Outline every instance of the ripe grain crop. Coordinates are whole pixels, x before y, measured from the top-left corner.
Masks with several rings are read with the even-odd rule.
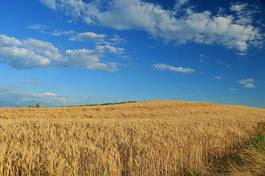
[[[204,103],[195,103],[168,101],[151,101],[118,105],[50,108],[22,108],[0,109],[0,175],[49,175],[53,176],[84,175],[136,176],[185,175],[190,175],[194,173],[210,174],[209,167],[218,159],[229,153],[233,152],[235,144],[245,141],[255,134],[258,124],[265,122],[265,110],[263,109],[235,106],[228,106]]]

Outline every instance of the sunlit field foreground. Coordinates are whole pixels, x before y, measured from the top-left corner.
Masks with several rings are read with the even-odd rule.
[[[34,108],[0,109],[0,175],[58,175],[62,176],[75,175],[106,175],[117,176],[121,175],[136,176],[144,175],[148,176],[173,175],[195,175],[195,173],[216,175],[214,168],[217,161],[226,155],[234,152],[236,145],[256,134],[258,125],[265,122],[265,110],[253,108],[217,105],[202,103],[191,103],[167,101],[159,102],[146,102],[117,105],[99,106],[32,109]]]

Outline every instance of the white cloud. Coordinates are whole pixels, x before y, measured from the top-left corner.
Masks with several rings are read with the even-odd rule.
[[[63,105],[71,103],[73,100],[70,99],[66,97],[58,95],[55,93],[51,92],[35,93],[18,90],[10,89],[4,89],[0,88],[0,106],[22,106],[39,104],[46,105]]]
[[[235,21],[239,24],[245,25],[252,24],[254,20],[254,15],[258,13],[258,10],[253,6],[249,5],[245,3],[235,3],[231,5],[230,10],[236,14],[235,19]]]
[[[56,30],[52,32],[42,32],[45,33],[55,36],[66,36],[71,35],[76,33],[76,32],[72,30],[64,31],[60,30]]]
[[[125,49],[120,47],[115,46],[113,45],[118,45],[121,43],[125,42],[125,40],[120,37],[116,35],[110,38],[107,36],[103,34],[99,34],[94,32],[85,32],[83,33],[77,33],[71,37],[70,38],[71,41],[81,42],[84,41],[92,41],[96,42],[96,50],[98,54],[109,53],[115,54],[117,55],[121,55],[125,54]]]
[[[0,46],[16,46],[21,45],[22,42],[17,39],[13,37],[11,37],[4,35],[0,34]]]
[[[191,68],[179,67],[174,66],[160,63],[161,64],[154,64],[153,66],[156,70],[165,71],[169,71],[179,73],[189,74],[195,72],[195,70]]]
[[[80,18],[89,24],[98,24],[120,30],[139,29],[149,33],[168,42],[174,42],[177,44],[184,44],[189,42],[193,42],[202,44],[211,45],[215,44],[224,46],[230,48],[236,49],[240,52],[246,52],[249,47],[257,45],[262,37],[261,34],[251,21],[247,23],[243,23],[238,20],[242,14],[235,13],[234,15],[225,15],[221,13],[214,14],[209,11],[203,11],[201,12],[195,11],[188,7],[184,10],[180,9],[170,10],[165,10],[160,6],[152,3],[144,2],[140,0],[112,0],[104,4],[104,8],[102,8],[102,1],[93,0],[89,2],[68,0],[57,0],[56,2],[57,6],[67,14],[76,18]],[[232,12],[241,8],[235,7],[231,7]],[[180,0],[178,4],[184,4],[187,2]]]
[[[113,63],[101,63],[99,60],[99,58],[98,53],[93,50],[83,49],[79,49],[77,50],[68,50],[65,52],[66,56],[68,59],[67,63],[72,66],[88,68],[89,69],[104,71],[112,72],[116,70],[117,68],[117,64]]]
[[[33,39],[20,40],[15,38],[0,34],[0,62],[5,63],[17,69],[25,69],[47,67],[72,67],[72,66],[85,68],[95,70],[103,71],[107,71],[111,72],[117,69],[117,63],[103,63],[100,61],[100,57],[107,52],[114,54],[121,54],[124,49],[120,48],[107,45],[98,46],[95,50],[84,49],[68,50],[62,53],[51,43],[39,40]]]
[[[62,57],[58,48],[57,48],[52,44],[48,42],[43,41],[35,39],[28,39],[23,41],[23,45],[27,48],[33,51],[38,54],[43,56],[47,58],[50,58],[50,60],[54,60],[58,62],[62,59]]]
[[[0,50],[0,56],[3,58],[0,58],[0,62],[2,62],[6,63],[15,68],[20,69],[26,68],[43,67],[50,65],[50,59],[40,55],[39,55],[30,50],[25,48],[11,47],[1,47]]]
[[[255,80],[251,78],[247,79],[239,80],[238,83],[244,87],[247,88],[252,89],[250,88],[255,88],[256,86],[255,84]]]
[[[71,30],[59,30],[57,29],[53,31],[48,31],[46,26],[38,24],[34,24],[30,26],[27,27],[30,29],[38,31],[44,34],[48,34],[54,36],[69,36],[69,41],[80,42],[91,41],[96,43],[97,48],[100,53],[102,53],[102,51],[107,52],[109,52],[115,54],[119,54],[124,53],[124,49],[119,47],[114,47],[114,45],[119,45],[126,42],[126,40],[117,35],[112,35],[114,36],[110,37],[104,34],[101,34],[93,32],[79,32],[81,33]]]
[[[175,0],[175,8],[178,8],[182,7],[182,6],[187,4],[190,0]]]
[[[109,45],[97,45],[96,48],[99,53],[110,52],[108,53],[118,54],[122,54],[124,51],[124,49],[122,48]]]
[[[77,97],[69,97],[60,95],[54,92],[47,91],[41,92],[35,92],[27,91],[22,89],[4,88],[0,87],[0,107],[5,107],[26,106],[34,106],[38,104],[46,106],[57,106],[74,105],[81,104],[98,103],[102,103],[112,101],[114,100],[113,97],[101,95],[97,95]],[[118,101],[120,100],[115,100]]]
[[[79,42],[91,41],[96,43],[98,51],[107,51],[111,53],[118,53],[120,54],[125,50],[122,48],[114,46],[115,45],[119,45],[126,42],[126,40],[117,35],[112,35],[114,36],[110,37],[104,34],[101,34],[93,32],[87,32],[77,33],[77,32],[69,38],[70,41]]]
[[[18,69],[28,68],[41,67],[46,67],[54,63],[55,62],[59,62],[62,58],[61,54],[60,54],[59,50],[50,43],[35,39],[19,40],[13,37],[11,37],[4,35],[0,35],[0,62],[9,64],[11,66]]]
[[[42,3],[51,9],[56,9],[56,0],[40,0]]]
[[[115,45],[123,43],[126,43],[127,41],[119,36],[118,35],[114,35],[113,37],[109,39],[109,42]]]
[[[70,38],[71,41],[92,41],[90,40],[95,41],[101,41],[105,39],[106,37],[106,35],[102,34],[98,34],[94,32],[86,32],[82,33],[78,33]]]
[[[244,11],[247,7],[249,5],[245,4],[241,4],[237,3],[238,4],[233,4],[230,8],[230,10],[236,12],[240,12]]]
[[[38,31],[44,34],[48,34],[54,36],[65,36],[72,35],[76,34],[76,32],[72,30],[61,30],[55,29],[57,30],[50,31],[46,30],[49,28],[47,26],[39,24],[34,24],[29,26],[26,28],[33,30]]]

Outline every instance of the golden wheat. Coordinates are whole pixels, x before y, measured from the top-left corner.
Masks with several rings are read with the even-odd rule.
[[[25,108],[9,109],[0,109],[0,175],[49,175],[53,176],[82,175],[111,175],[115,176],[124,175],[129,176],[146,175],[185,175],[192,171],[198,171],[205,174],[209,166],[214,158],[222,157],[225,153],[230,152],[235,144],[250,137],[255,131],[258,123],[265,122],[265,110],[253,108],[217,105],[202,103],[194,103],[165,101],[163,102],[150,102],[103,106],[30,109]]]

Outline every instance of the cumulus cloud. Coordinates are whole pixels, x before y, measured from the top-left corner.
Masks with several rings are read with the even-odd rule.
[[[22,42],[17,39],[13,37],[11,37],[4,35],[0,34],[0,46],[16,46],[21,45]]]
[[[252,22],[254,21],[242,22],[242,16],[243,12],[238,13],[244,7],[236,7],[233,5],[230,10],[237,13],[225,15],[221,13],[215,14],[209,11],[196,11],[189,7],[186,7],[186,10],[181,9],[167,10],[156,4],[139,0],[111,0],[104,4],[104,8],[102,8],[102,1],[92,0],[88,2],[82,1],[56,0],[56,6],[67,14],[75,18],[80,18],[88,24],[97,24],[121,30],[136,29],[146,31],[155,37],[163,39],[164,41],[179,44],[183,44],[191,42],[209,45],[217,44],[229,48],[238,50],[240,52],[246,52],[249,47],[257,45],[261,39],[262,36],[259,30]],[[185,4],[189,1],[184,0],[180,0],[176,3],[181,5]]]
[[[256,87],[255,82],[255,80],[251,78],[247,79],[243,79],[238,81],[239,84],[246,88],[250,88],[248,89],[255,88]]]
[[[111,72],[117,69],[117,63],[104,63],[100,61],[100,57],[105,53],[118,54],[124,50],[122,48],[118,48],[107,45],[99,46],[93,50],[84,49],[74,50],[67,50],[62,53],[53,44],[48,42],[35,39],[31,39],[21,40],[15,38],[0,34],[0,62],[5,63],[16,69],[44,68],[45,67],[72,67],[72,66],[85,68],[95,70],[103,71],[107,71]]]
[[[100,63],[98,54],[97,52],[93,50],[83,49],[80,49],[76,50],[68,50],[65,52],[66,56],[68,59],[67,63],[73,66],[80,67],[97,70],[104,71],[112,72],[116,70],[117,68],[117,64],[115,63]]]
[[[154,68],[157,70],[164,71],[168,71],[178,73],[189,74],[195,72],[195,70],[191,68],[179,67],[174,66],[160,63],[158,64],[154,64],[153,67]]]
[[[9,64],[11,66],[18,69],[29,68],[42,67],[46,67],[59,61],[63,58],[62,57],[58,49],[50,43],[35,39],[19,40],[15,38],[0,34],[0,62]]]
[[[254,6],[252,6],[246,3],[233,3],[230,8],[231,12],[236,13],[235,20],[238,24],[247,25],[251,25],[253,23],[254,19],[254,15],[259,13],[259,10]]]
[[[22,106],[39,104],[46,105],[63,105],[71,103],[72,101],[74,101],[69,98],[62,96],[58,95],[55,93],[50,92],[36,93],[28,92],[19,90],[7,89],[0,88],[0,106]]]

